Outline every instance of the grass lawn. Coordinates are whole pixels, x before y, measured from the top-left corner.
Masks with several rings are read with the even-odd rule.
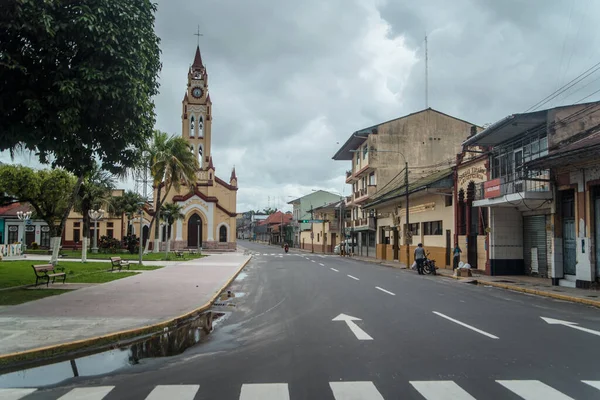
[[[39,290],[17,289],[12,290],[6,290],[0,291],[0,305],[14,305],[40,299],[45,297],[63,294],[72,290],[50,289]]]
[[[103,283],[138,274],[134,272],[124,272],[116,273],[106,272],[110,267],[110,263],[90,262],[86,263],[60,260],[56,268],[64,268],[64,271],[67,275],[66,282],[75,283]],[[0,261],[0,288],[4,288],[31,284],[35,284],[35,275],[31,265],[36,264],[44,264],[44,261],[26,260],[20,260],[16,261]],[[150,270],[157,269],[162,267],[150,266],[136,266],[132,265],[131,269]]]
[[[185,253],[183,258],[177,258],[174,253],[169,254],[168,258],[165,257],[165,252],[158,253],[150,253],[143,256],[143,261],[163,261],[168,260],[173,261],[177,260],[184,261],[204,257],[206,255],[201,255]],[[110,257],[119,256],[124,260],[139,260],[139,254],[131,254],[127,251],[112,253],[93,253],[89,250],[86,257],[89,259],[109,259]],[[64,254],[66,258],[72,258],[81,259],[81,250],[61,250],[60,254]],[[38,254],[49,255],[48,250],[27,250],[26,254]]]

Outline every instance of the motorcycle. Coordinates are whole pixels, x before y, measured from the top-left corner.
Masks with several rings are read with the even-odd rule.
[[[435,260],[429,258],[429,252],[426,253],[426,258],[423,265],[423,271],[427,274],[437,275],[436,274],[436,270],[437,268],[435,264]]]
[[[286,244],[284,247],[285,253],[288,253],[289,250],[289,246]]]

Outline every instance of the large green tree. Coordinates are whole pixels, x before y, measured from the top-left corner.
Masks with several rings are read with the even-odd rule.
[[[16,0],[8,1],[2,0],[0,9],[0,149],[13,151],[20,149],[32,151],[42,162],[71,171],[78,179],[68,199],[72,205],[86,173],[98,162],[104,170],[119,174],[136,163],[140,151],[151,137],[155,118],[152,97],[158,93],[158,75],[161,66],[160,59],[159,40],[154,31],[156,5],[149,0]]]
[[[62,216],[70,211],[69,197],[64,194],[72,191],[76,183],[76,178],[70,173],[63,169],[41,170],[34,170],[28,167],[16,165],[0,165],[0,191],[17,199],[21,202],[30,204],[37,218],[43,219],[49,226],[51,237],[59,237],[64,228]]]
[[[182,185],[184,185],[191,189],[196,182],[196,174],[199,169],[198,161],[190,149],[189,143],[181,137],[169,136],[167,133],[156,130],[153,139],[148,151],[148,163],[156,192],[156,197],[154,201],[154,214],[151,219],[150,230],[155,226],[155,242],[154,251],[158,252],[159,230],[159,224],[156,217],[160,218],[160,211],[168,195],[172,188],[179,191]],[[146,252],[149,245],[149,240],[146,243]]]
[[[110,203],[110,209],[113,214],[119,216],[125,215],[128,219],[128,227],[126,235],[131,235],[131,222],[140,209],[140,205],[145,202],[141,195],[133,191],[126,191],[120,196],[113,196]]]

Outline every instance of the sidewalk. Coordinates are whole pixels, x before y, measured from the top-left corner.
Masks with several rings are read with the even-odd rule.
[[[530,294],[599,307],[600,309],[600,289],[596,288],[588,289],[583,289],[557,286],[553,286],[550,279],[522,275],[498,276],[491,276],[482,274],[476,270],[472,270],[472,277],[455,277],[453,270],[449,269],[439,268],[436,274],[449,278],[472,282],[482,285],[486,285]],[[354,256],[350,259],[358,260],[397,268],[407,269],[405,265],[397,261],[381,260],[369,257]]]
[[[214,299],[235,277],[251,258],[237,251],[236,253],[218,254],[174,264],[167,267],[122,279],[77,290],[57,296],[53,296],[19,305],[0,309],[0,358],[12,353],[32,350],[50,346],[63,345],[76,341],[92,342],[105,336],[128,330],[145,329],[192,312],[209,308]]]

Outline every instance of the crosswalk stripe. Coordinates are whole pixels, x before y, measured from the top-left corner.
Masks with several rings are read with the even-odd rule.
[[[600,390],[600,381],[582,381],[582,382],[595,388],[599,390]]]
[[[424,397],[428,400],[475,400],[475,398],[473,397],[453,381],[410,381],[410,384]]]
[[[157,385],[152,391],[146,398],[145,400],[162,400],[166,399],[189,400],[193,400],[200,387],[199,385]]]
[[[239,400],[262,400],[266,399],[273,400],[290,400],[289,394],[288,385],[284,383],[269,383],[267,384],[243,384],[241,390]]]
[[[59,398],[58,400],[102,400],[115,386],[99,386],[97,387],[75,388]]]
[[[361,382],[360,380],[355,382],[330,382],[331,389],[336,400],[385,400],[373,383],[369,381]]]
[[[538,380],[497,380],[497,382],[505,387],[509,390],[526,400],[573,400],[572,398],[562,393]]]
[[[7,400],[18,400],[36,391],[36,389],[26,389],[17,388],[13,389],[0,389],[0,399]]]

